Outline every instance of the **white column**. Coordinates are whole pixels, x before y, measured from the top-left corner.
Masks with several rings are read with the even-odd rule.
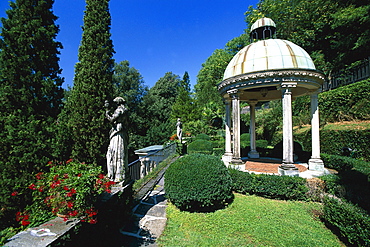
[[[230,113],[231,115],[231,108],[230,110],[231,105],[230,104],[230,100],[225,100],[225,113],[226,111],[225,118],[225,156],[232,156],[231,141],[232,143],[231,136],[231,129],[230,131],[231,125],[231,118]]]
[[[292,117],[292,93],[291,89],[296,87],[296,83],[282,83],[281,86],[282,93],[283,115],[283,157],[282,164],[279,168],[279,173],[282,175],[287,175],[294,176],[298,175],[298,169],[295,167],[293,157],[293,140]]]
[[[256,149],[256,137],[255,118],[255,107],[258,101],[249,101],[250,111],[250,147],[251,149],[247,156],[250,158],[259,158],[259,154]]]
[[[309,161],[309,169],[312,170],[320,171],[324,171],[324,164],[320,156],[320,144],[319,123],[319,119],[318,98],[318,93],[317,91],[310,95],[311,105],[311,124],[312,146],[312,155],[310,160]]]
[[[232,152],[232,146],[231,127],[231,103],[229,99],[227,99],[224,101],[225,105],[225,152],[223,156],[222,155],[222,159],[225,165],[230,165],[230,164],[232,160],[233,153]]]
[[[237,90],[233,90],[228,94],[230,94],[232,101],[232,114],[233,134],[233,154],[232,163],[241,163],[240,148],[240,104],[238,92]]]

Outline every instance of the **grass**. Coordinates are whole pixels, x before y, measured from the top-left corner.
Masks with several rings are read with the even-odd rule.
[[[167,216],[168,220],[165,230],[157,242],[161,246],[276,246],[344,246],[332,232],[326,228],[314,213],[321,212],[321,205],[317,203],[286,201],[273,200],[255,196],[247,196],[239,194],[235,194],[235,201],[225,209],[210,213],[191,213],[178,210],[174,205],[169,204],[167,208]]]

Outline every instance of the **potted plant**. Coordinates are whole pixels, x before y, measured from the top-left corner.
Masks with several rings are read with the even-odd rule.
[[[71,159],[66,162],[49,162],[50,171],[46,173],[41,173],[36,174],[36,180],[29,187],[33,192],[33,204],[29,207],[31,212],[36,210],[41,211],[50,211],[55,215],[59,216],[65,219],[72,217],[79,217],[83,221],[90,223],[97,223],[96,219],[97,211],[94,206],[98,196],[105,191],[110,193],[111,185],[115,184],[103,175],[100,167],[89,164],[76,162]]]

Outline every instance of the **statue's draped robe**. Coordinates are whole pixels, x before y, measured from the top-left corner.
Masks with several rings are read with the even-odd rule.
[[[113,115],[106,114],[107,119],[112,123],[112,128],[110,131],[110,141],[106,157],[107,157],[107,162],[108,178],[115,182],[120,182],[125,180],[127,169],[127,156],[125,153],[125,146],[127,142],[127,135],[125,129],[124,123],[125,113],[128,109],[123,106],[118,106],[116,110],[114,111]]]

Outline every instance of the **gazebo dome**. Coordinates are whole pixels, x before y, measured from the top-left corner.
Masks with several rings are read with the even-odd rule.
[[[265,17],[265,18],[258,19],[251,27],[250,32],[255,31],[253,30],[257,29],[261,27],[264,27],[269,26],[276,27],[276,25],[274,21],[272,19],[268,18]]]
[[[245,47],[237,53],[229,63],[224,73],[223,80],[239,75],[249,73],[262,71],[286,69],[302,69],[315,70],[314,64],[311,58],[305,50],[290,41],[277,39],[269,39],[265,40],[260,40]]]

